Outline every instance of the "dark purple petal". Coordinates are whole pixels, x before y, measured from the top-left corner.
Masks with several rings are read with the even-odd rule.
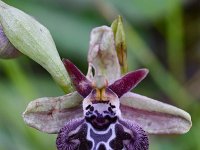
[[[84,97],[85,97],[90,93],[92,89],[92,85],[91,83],[79,69],[71,62],[67,59],[63,59],[63,62],[68,73],[70,77],[72,82],[73,82],[73,84],[78,92],[78,93]]]
[[[146,69],[141,69],[137,70],[133,72],[128,73],[119,79],[109,86],[109,87],[113,92],[117,94],[119,98],[124,94],[131,90],[132,89],[137,86],[137,84],[143,80],[146,76],[148,74],[148,70]]]
[[[118,137],[123,138],[125,140],[129,140],[129,142],[123,145],[129,150],[148,150],[149,146],[148,136],[147,135],[143,129],[138,125],[134,122],[129,120],[123,119],[124,120],[120,119],[119,120],[120,125],[116,126],[116,135],[118,131],[118,135],[119,133]],[[130,130],[131,130],[132,137],[130,137],[130,133],[125,132],[124,127]]]
[[[59,133],[56,141],[57,149],[60,150],[75,150],[82,149],[86,150],[91,149],[92,145],[92,142],[87,140],[87,125],[88,124],[84,123],[84,118],[77,118],[79,119],[74,119],[66,123],[64,127],[61,129]]]

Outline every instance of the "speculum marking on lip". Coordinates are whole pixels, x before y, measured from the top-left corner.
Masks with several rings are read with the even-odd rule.
[[[111,141],[110,143],[110,147],[114,149],[123,149],[124,147],[123,141],[126,140],[131,140],[132,138],[132,137],[129,133],[125,132],[123,128],[120,124],[116,124],[115,126],[115,130],[116,138]]]

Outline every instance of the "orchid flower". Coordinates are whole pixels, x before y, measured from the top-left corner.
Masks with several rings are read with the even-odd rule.
[[[76,91],[59,97],[46,97],[37,99],[29,103],[23,115],[25,123],[43,132],[58,134],[56,144],[58,150],[75,150],[79,149],[106,150],[117,149],[140,150],[147,150],[149,146],[148,138],[148,134],[180,134],[188,132],[192,124],[190,115],[186,112],[178,108],[135,93],[130,92],[140,82],[145,78],[148,73],[148,69],[139,69],[133,72],[127,73],[126,52],[125,35],[120,17],[114,21],[111,27],[104,26],[93,29],[91,33],[90,46],[88,54],[88,72],[86,76],[71,62],[66,59],[61,61],[54,42],[48,29],[42,25],[37,21],[22,11],[8,5],[0,0],[0,58],[13,58],[17,57],[21,54],[25,54],[45,68],[52,76],[57,83],[65,92],[72,91],[67,72]]]
[[[175,107],[132,92],[130,91],[134,88],[145,78],[148,73],[148,69],[141,69],[121,75],[120,65],[116,50],[116,43],[114,33],[111,27],[103,26],[92,29],[90,40],[90,46],[88,54],[88,72],[86,76],[71,62],[67,59],[63,59],[64,65],[71,79],[72,84],[77,91],[58,97],[46,97],[37,99],[29,103],[23,115],[24,120],[26,124],[43,132],[58,134],[56,142],[57,148],[59,150],[64,150],[89,149],[96,150],[117,149],[140,150],[147,150],[149,146],[148,138],[148,134],[182,134],[188,132],[191,126],[191,117],[187,112]]]

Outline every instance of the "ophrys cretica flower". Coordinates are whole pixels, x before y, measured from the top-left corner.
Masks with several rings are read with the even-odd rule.
[[[105,26],[94,28],[91,33],[90,46],[88,57],[89,68],[87,76],[84,76],[72,63],[65,59],[64,62],[65,66],[71,79],[76,91],[66,95],[58,97],[46,98],[41,98],[31,102],[27,108],[23,115],[25,122],[29,125],[44,132],[51,133],[58,133],[57,144],[58,150],[73,149],[115,149],[115,147],[121,147],[125,149],[133,149],[143,150],[148,149],[148,139],[146,134],[178,134],[185,133],[191,128],[191,119],[188,113],[178,108],[129,91],[138,84],[146,75],[148,71],[145,69],[138,70],[122,76],[120,72],[120,67],[115,48],[115,43],[112,28]]]
[[[120,104],[119,98],[123,95],[129,91],[139,83],[148,73],[147,69],[141,69],[127,74],[113,83],[109,85],[107,79],[102,75],[98,75],[94,77],[92,82],[87,79],[69,60],[64,60],[64,63],[74,85],[78,92],[84,99],[82,104],[84,117],[72,120],[65,125],[60,131],[56,142],[58,150],[83,149],[101,150],[118,149],[139,150],[148,150],[148,140],[147,136],[145,132],[136,122],[124,119],[121,115]]]

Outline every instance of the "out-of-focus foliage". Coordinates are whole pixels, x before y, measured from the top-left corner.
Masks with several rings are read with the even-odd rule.
[[[87,54],[89,42],[89,35],[92,28],[97,26],[108,25],[119,15],[123,16],[125,25],[127,44],[129,70],[132,70],[143,67],[149,68],[150,74],[148,78],[139,86],[135,90],[136,92],[174,105],[186,110],[191,114],[193,122],[193,126],[190,132],[184,135],[164,136],[151,136],[150,150],[200,150],[200,144],[199,142],[200,134],[200,72],[199,68],[200,62],[200,7],[198,0],[170,0],[166,1],[162,0],[127,0],[123,1],[119,0],[75,0],[71,1],[57,0],[3,0],[7,3],[22,10],[31,15],[49,29],[55,41],[61,57],[70,59],[85,72],[87,67]],[[61,90],[54,82],[48,73],[40,66],[26,57],[23,56],[15,60],[0,60],[0,150],[42,150],[46,149],[51,150],[55,150],[55,135],[48,135],[32,129],[24,124],[21,115],[29,101],[40,97],[49,96],[56,96],[64,94]]]

